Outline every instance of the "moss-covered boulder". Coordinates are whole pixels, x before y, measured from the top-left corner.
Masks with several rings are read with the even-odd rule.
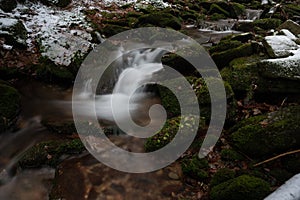
[[[20,108],[20,95],[18,91],[12,87],[2,82],[3,83],[0,83],[0,127],[0,133],[6,130],[12,124],[18,113]]]
[[[74,140],[70,140],[60,141],[59,140],[53,141],[49,141],[40,143],[27,150],[21,159],[20,158],[19,165],[23,168],[35,168],[45,166],[49,166],[54,167],[59,164],[59,163],[62,159],[62,156],[65,155],[79,154],[85,150],[85,148],[80,139],[72,139]]]
[[[192,116],[184,116],[182,117],[175,117],[167,120],[162,129],[157,133],[153,136],[148,138],[146,141],[145,145],[145,149],[148,153],[149,152],[155,151],[163,147],[169,143],[175,136],[178,132],[179,126],[181,126],[181,128],[185,128],[190,129],[191,132],[195,132],[192,127],[196,125],[195,122],[195,118]],[[199,128],[203,128],[204,126],[203,121],[200,120],[199,127]],[[181,119],[183,119],[183,124],[180,124]]]
[[[300,106],[288,106],[290,107],[283,108],[277,111],[262,115],[249,118],[242,121],[232,128],[230,137],[231,143],[234,146],[244,153],[254,158],[260,159],[284,152],[295,148],[299,147],[300,143],[300,137],[299,133],[300,129],[299,118],[300,114]]]
[[[26,47],[27,31],[23,23],[19,20],[11,18],[0,18],[0,37],[2,37],[5,39],[5,43],[7,44],[14,45],[21,47]]]
[[[144,15],[139,17],[136,26],[139,27],[147,25],[152,25],[161,27],[165,28],[168,27],[172,28],[176,30],[180,30],[181,28],[181,24],[180,20],[171,14],[162,12],[163,13],[153,13]]]
[[[247,43],[240,46],[223,51],[219,52],[216,52],[211,54],[212,58],[218,67],[220,69],[221,69],[228,65],[230,62],[231,61],[236,58],[241,57],[249,56],[253,54],[253,48],[251,43]],[[235,42],[231,44],[235,46],[239,45]]]
[[[16,0],[0,0],[0,9],[4,11],[5,12],[10,12],[17,7],[17,3]]]
[[[215,173],[210,181],[210,187],[213,187],[229,180],[235,178],[235,172],[232,170],[227,168],[223,168],[219,170]]]
[[[278,27],[277,30],[287,29],[288,30],[292,33],[297,36],[298,35],[300,34],[300,25],[297,23],[291,20],[287,20]]]
[[[265,181],[259,178],[254,177],[246,175],[243,175],[236,178],[227,181],[213,187],[210,193],[210,196],[212,200],[239,200],[243,199],[244,200],[260,200],[267,196],[270,192],[270,185]]]
[[[201,117],[202,117],[208,121],[210,119],[211,111],[211,103],[209,91],[207,86],[203,78],[199,78],[190,76],[191,77],[187,77],[187,80],[192,87],[196,96],[198,100],[198,103],[200,107],[200,113]],[[177,116],[181,114],[180,110],[180,106],[178,101],[175,95],[168,89],[162,86],[158,86],[159,92],[161,99],[162,104],[167,111],[167,116],[172,117]],[[235,117],[236,111],[236,102],[233,91],[230,85],[226,82],[224,82],[225,92],[226,92],[227,108],[227,119],[232,121]],[[182,82],[181,84],[182,79],[175,79],[170,80],[169,84],[170,83],[179,91],[176,91],[184,96],[185,91],[181,88]],[[213,78],[209,79],[211,85],[219,83],[219,80]],[[185,106],[188,106],[190,102],[185,102],[188,104]],[[190,103],[192,105],[194,102]]]
[[[260,33],[264,33],[268,30],[274,29],[278,28],[281,24],[283,22],[279,19],[273,18],[265,18],[261,19],[258,19],[252,22],[247,21],[243,22],[238,22],[234,25],[233,29],[238,31],[249,32],[254,31]]]
[[[243,156],[234,150],[232,149],[223,149],[220,153],[221,159],[225,161],[238,161],[243,159]]]
[[[193,178],[198,180],[205,181],[208,177],[208,171],[209,167],[208,162],[205,158],[199,159],[197,155],[196,155],[191,158],[186,158],[181,162],[182,171],[184,174],[189,176]]]

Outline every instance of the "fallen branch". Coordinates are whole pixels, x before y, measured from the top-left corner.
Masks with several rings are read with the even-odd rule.
[[[300,153],[300,149],[296,150],[295,150],[281,154],[274,157],[270,158],[266,160],[253,165],[255,167],[256,167],[269,162],[275,160],[284,156],[293,154],[298,153]]]

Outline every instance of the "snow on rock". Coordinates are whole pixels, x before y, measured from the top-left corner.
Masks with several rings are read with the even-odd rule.
[[[300,174],[297,174],[280,187],[274,192],[264,199],[265,200],[299,200],[300,198]]]
[[[0,18],[0,37],[6,38],[5,39],[5,43],[8,44],[13,45],[26,46],[26,44],[27,32],[23,23],[19,20],[12,18]]]
[[[277,35],[273,36],[266,36],[265,39],[265,45],[267,49],[268,53],[271,57],[277,58],[282,57],[286,57],[290,55],[291,54],[291,50],[295,50],[298,49],[298,45],[287,36],[285,35]]]
[[[290,39],[292,40],[296,40],[298,38],[296,36],[287,29],[282,29],[281,32]]]
[[[264,76],[271,78],[282,78],[290,80],[295,80],[299,81],[300,79],[300,47],[296,50],[290,52],[294,54],[294,55],[284,58],[270,59],[262,60],[259,64]]]

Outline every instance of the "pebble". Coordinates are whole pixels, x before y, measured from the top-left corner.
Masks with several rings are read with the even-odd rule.
[[[168,177],[172,179],[177,180],[179,179],[179,176],[175,173],[174,172],[170,172],[168,175]]]

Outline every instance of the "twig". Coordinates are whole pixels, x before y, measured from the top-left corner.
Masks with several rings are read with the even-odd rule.
[[[253,165],[255,167],[256,167],[269,162],[284,156],[297,153],[300,153],[300,149],[296,150],[295,150],[281,154],[274,157],[270,158],[266,160]]]

